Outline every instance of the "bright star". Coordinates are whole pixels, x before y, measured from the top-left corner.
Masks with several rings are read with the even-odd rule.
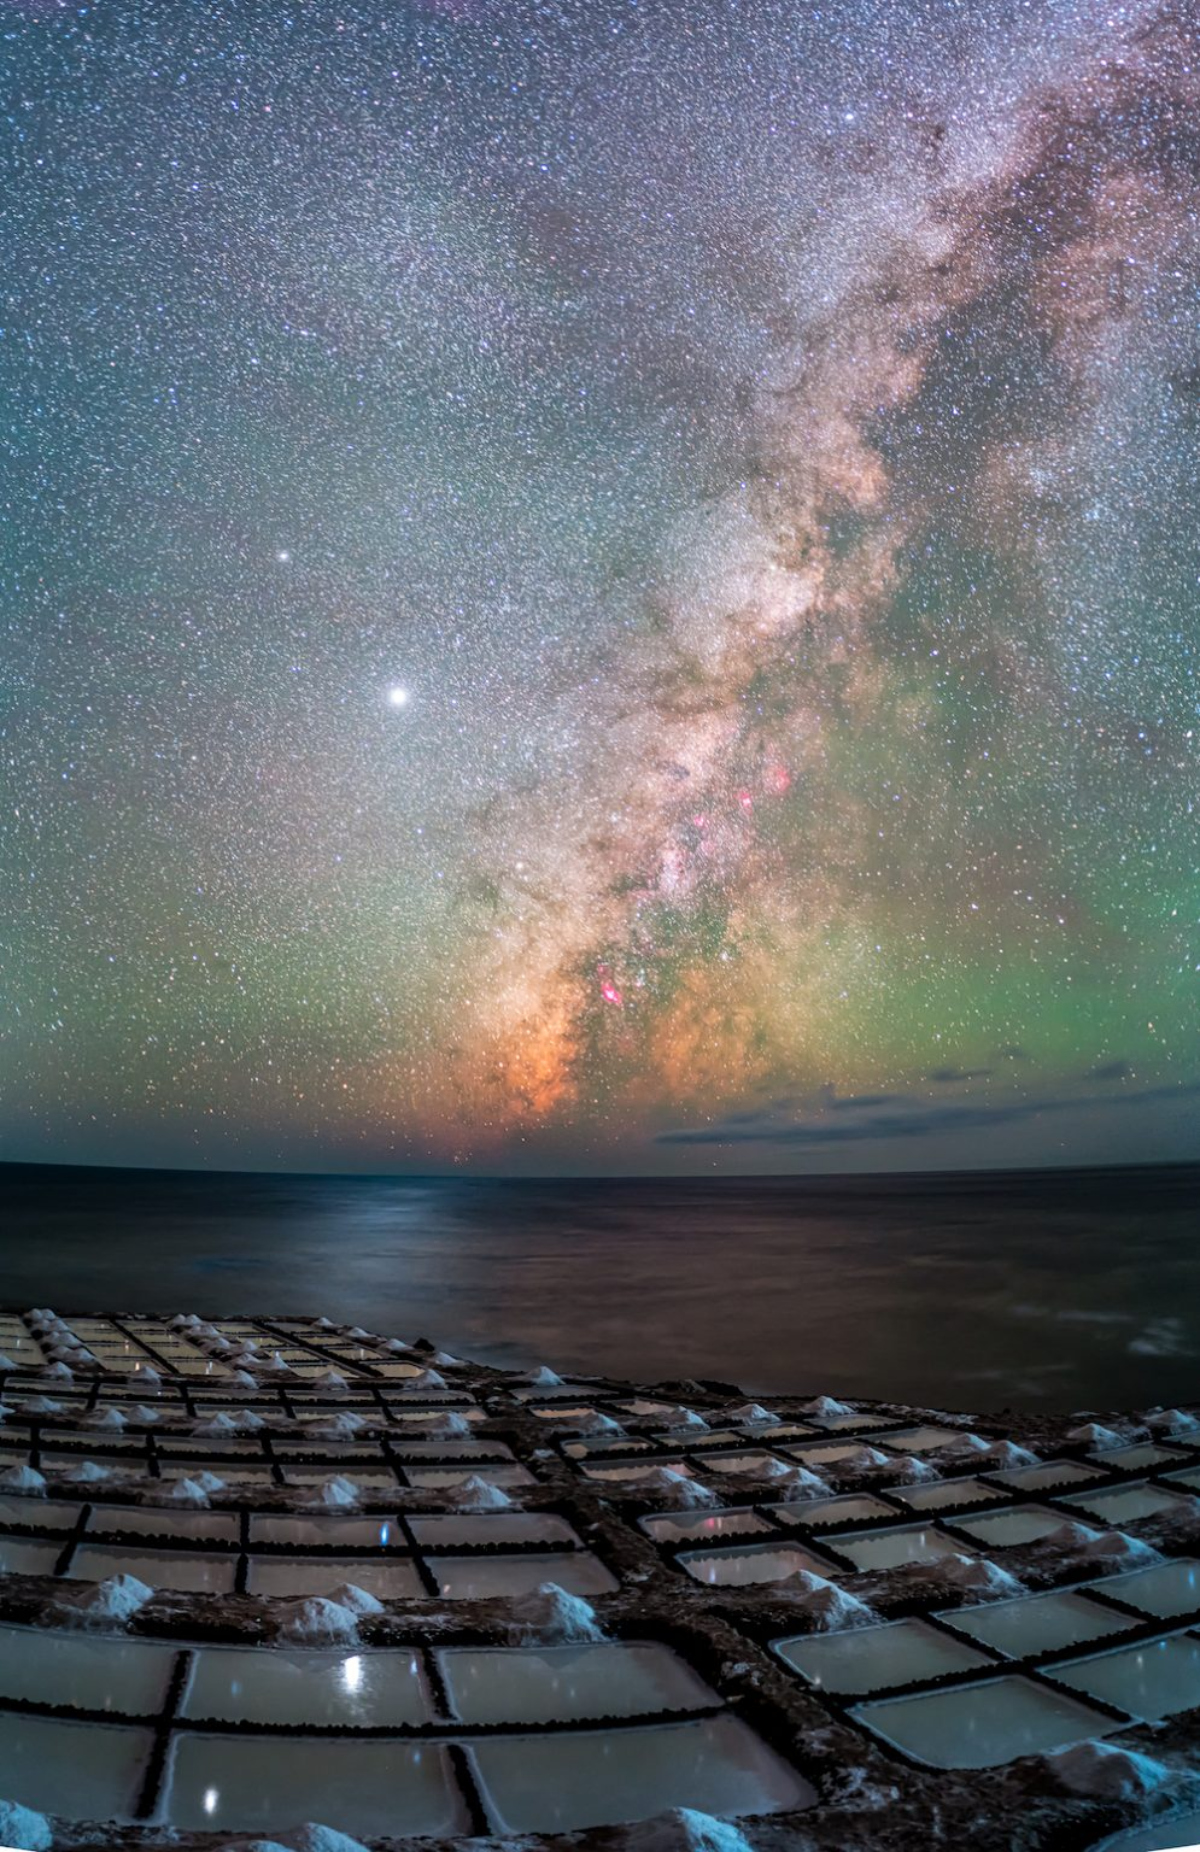
[[[389,689],[387,698],[390,705],[395,708],[403,708],[409,701],[409,691],[402,686],[394,685]]]

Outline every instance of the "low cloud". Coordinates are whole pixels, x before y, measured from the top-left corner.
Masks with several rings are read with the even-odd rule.
[[[681,1146],[771,1146],[777,1148],[824,1148],[872,1142],[936,1139],[962,1132],[996,1128],[1066,1112],[1094,1109],[1125,1111],[1167,1105],[1200,1097],[1200,1081],[1146,1089],[1136,1093],[1057,1095],[994,1103],[925,1103],[900,1095],[866,1095],[837,1098],[827,1091],[816,1112],[792,1102],[775,1102],[755,1112],[742,1112],[705,1127],[671,1129],[658,1135],[658,1144]]]

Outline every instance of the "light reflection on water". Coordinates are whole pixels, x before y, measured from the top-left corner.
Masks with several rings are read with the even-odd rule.
[[[533,1362],[640,1378],[709,1376],[762,1392],[809,1391],[971,1406],[1100,1407],[1185,1399],[1194,1392],[1200,1336],[1200,1173],[1197,1168],[930,1178],[502,1182],[197,1175],[11,1167],[0,1175],[5,1197],[0,1264],[7,1303],[160,1311],[321,1312],[408,1338],[420,1335],[498,1363]]]

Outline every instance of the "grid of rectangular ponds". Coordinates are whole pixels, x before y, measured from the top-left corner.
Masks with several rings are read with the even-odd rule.
[[[683,1803],[733,1815],[812,1805],[809,1783],[748,1730],[668,1647],[651,1641],[569,1649],[468,1647],[287,1651],[44,1634],[65,1653],[38,1694],[16,1688],[21,1629],[0,1629],[0,1768],[24,1769],[30,1804],[39,1804],[32,1770],[69,1761],[78,1816],[163,1819],[178,1827],[265,1831],[306,1812],[360,1832],[551,1831],[627,1820]],[[0,1468],[28,1464],[52,1482],[45,1501],[0,1492],[0,1570],[93,1580],[127,1569],[155,1586],[217,1593],[324,1594],[349,1581],[387,1600],[518,1595],[548,1580],[589,1597],[619,1586],[562,1515],[545,1511],[387,1511],[388,1488],[450,1488],[470,1474],[521,1494],[537,1477],[502,1444],[470,1432],[488,1412],[414,1353],[308,1320],[213,1320],[226,1352],[161,1319],[72,1319],[71,1378],[47,1382],[48,1334],[0,1315],[0,1395],[14,1410],[0,1430]],[[998,1555],[1069,1520],[1094,1526],[1169,1509],[1200,1484],[1200,1452],[1189,1434],[1087,1457],[977,1473],[956,1457],[954,1479],[858,1485],[864,1466],[933,1459],[963,1432],[851,1412],[781,1422],[752,1409],[720,1414],[712,1428],[691,1411],[574,1382],[518,1390],[585,1488],[610,1500],[653,1501],[644,1476],[663,1468],[740,1499],[733,1508],[654,1512],[640,1521],[668,1562],[701,1583],[756,1585],[805,1569],[830,1579],[953,1553]],[[1178,1560],[1059,1591],[838,1633],[777,1638],[772,1649],[822,1700],[907,1758],[941,1767],[972,1767],[984,1733],[990,1762],[1120,1730],[1132,1720],[1200,1705],[1200,1564]],[[256,1490],[317,1494],[332,1476],[349,1482],[367,1511],[254,1510]],[[224,1480],[212,1510],[120,1503],[206,1471]],[[254,1434],[194,1433],[195,1425],[247,1408],[265,1422]],[[54,1691],[98,1689],[107,1676],[125,1695],[66,1710]],[[348,1436],[303,1432],[347,1414],[379,1431]],[[252,1387],[236,1374],[246,1343],[271,1367]],[[114,1475],[81,1491],[73,1475],[84,1459]],[[828,1491],[793,1490],[797,1468],[821,1474]],[[462,1418],[454,1438],[435,1430],[447,1413]],[[79,1651],[102,1652],[89,1684]]]

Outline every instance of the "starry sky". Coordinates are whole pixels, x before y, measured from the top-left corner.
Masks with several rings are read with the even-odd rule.
[[[1200,47],[1194,10],[1145,0],[299,0],[255,7],[228,0],[0,0],[0,1155],[22,1158],[267,1168],[608,1172],[851,1170],[1167,1159],[1200,1155],[1200,524]]]

